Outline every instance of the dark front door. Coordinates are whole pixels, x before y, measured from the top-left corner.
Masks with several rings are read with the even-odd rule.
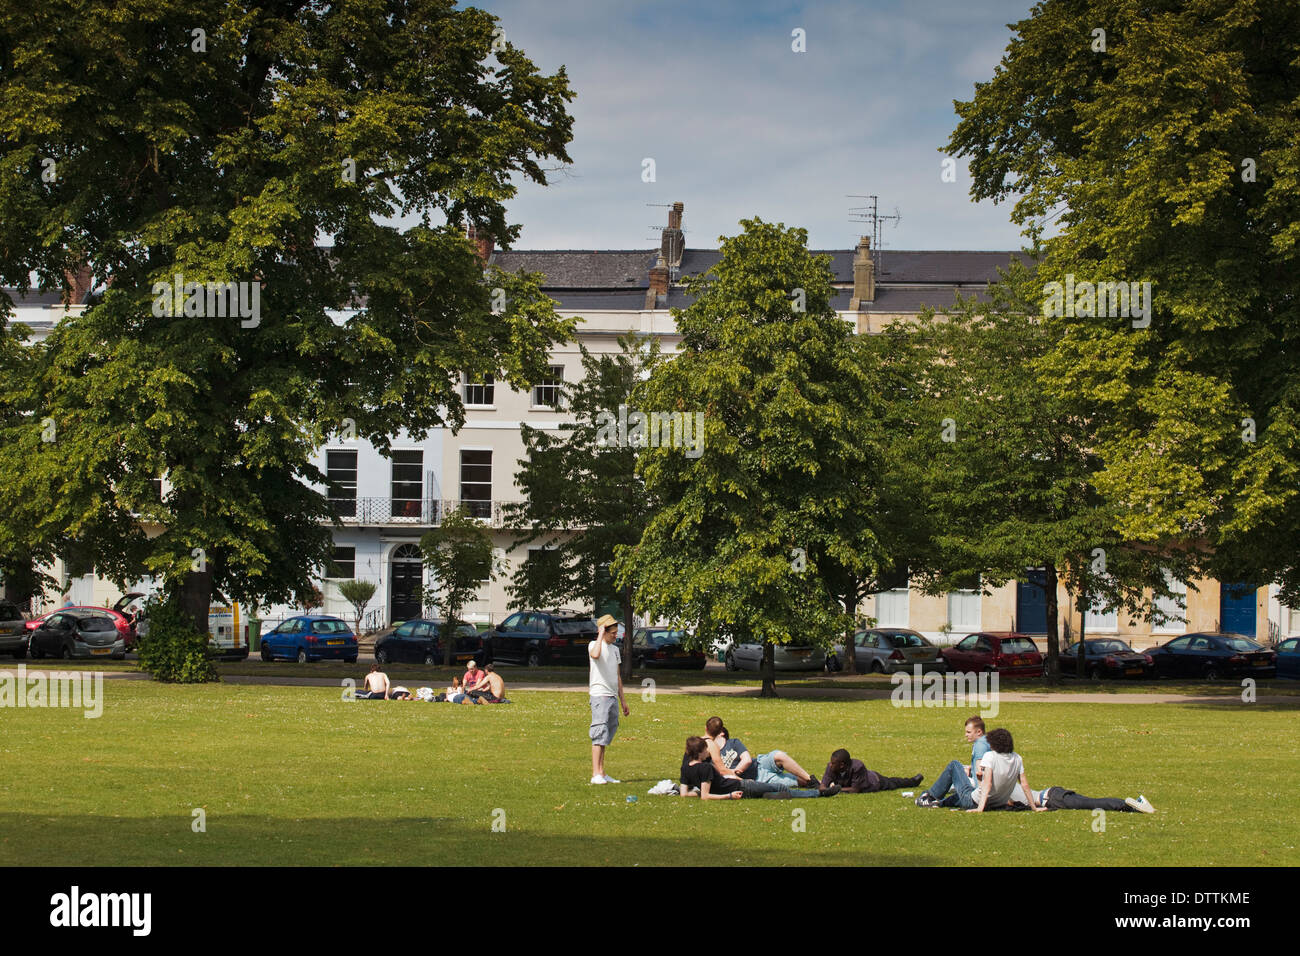
[[[391,623],[406,621],[419,618],[422,611],[422,588],[423,566],[416,545],[402,545],[395,551],[391,560],[389,614]]]
[[[1256,589],[1248,584],[1224,584],[1221,587],[1220,631],[1237,633],[1252,639],[1256,636]]]
[[[1023,580],[1017,581],[1017,610],[1015,628],[1020,633],[1039,634],[1047,633],[1046,584],[1046,573],[1041,569],[1029,569]]]

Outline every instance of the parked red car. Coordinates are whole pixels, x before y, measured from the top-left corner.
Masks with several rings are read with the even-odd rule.
[[[969,672],[992,671],[1004,677],[1029,677],[1040,676],[1042,672],[1042,657],[1031,637],[1023,634],[1004,632],[979,632],[966,636],[956,646],[942,649],[942,656],[950,672]]]
[[[97,611],[108,615],[114,619],[115,626],[124,641],[126,651],[134,651],[137,638],[136,628],[125,611],[134,601],[143,599],[145,594],[134,592],[125,595],[116,602],[112,608],[97,606],[72,606],[56,608],[43,615],[29,619],[25,626],[29,634],[37,629],[50,615],[63,611]]]

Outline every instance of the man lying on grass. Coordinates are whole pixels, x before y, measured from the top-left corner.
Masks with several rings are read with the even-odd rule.
[[[861,760],[853,759],[847,750],[840,748],[833,753],[822,777],[822,785],[837,784],[844,793],[870,793],[918,786],[924,778],[921,773],[908,778],[887,777],[867,768]]]
[[[1142,794],[1137,798],[1091,798],[1061,787],[1048,787],[1035,793],[1035,798],[1042,807],[1048,810],[1088,810],[1099,809],[1116,812],[1130,812],[1155,813],[1155,808]],[[1023,805],[1022,795],[1017,793],[1015,802]]]
[[[687,737],[679,778],[680,782],[679,792],[681,796],[698,796],[702,799],[740,799],[746,797],[786,798],[832,796],[839,792],[839,787],[833,785],[824,789],[792,789],[777,783],[722,774],[714,764],[706,740],[697,736]]]

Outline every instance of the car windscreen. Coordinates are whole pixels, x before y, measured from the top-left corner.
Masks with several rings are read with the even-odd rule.
[[[927,642],[918,635],[905,632],[894,632],[883,635],[888,641],[890,646],[895,648],[912,647],[922,647],[927,646]]]
[[[1001,648],[1001,652],[1005,654],[1027,653],[1036,652],[1037,649],[1035,644],[1027,638],[1005,638],[1000,641]]]
[[[1243,637],[1228,637],[1224,638],[1220,638],[1221,642],[1231,650],[1248,652],[1262,650],[1262,645]]]
[[[1131,649],[1123,642],[1115,640],[1109,640],[1107,641],[1089,641],[1088,644],[1090,652],[1096,654],[1130,653]]]
[[[349,633],[349,628],[344,622],[336,620],[314,620],[311,625],[311,632],[317,634],[344,634]]]

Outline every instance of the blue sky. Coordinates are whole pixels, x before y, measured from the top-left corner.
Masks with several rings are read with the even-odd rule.
[[[509,206],[511,221],[524,225],[518,248],[649,248],[668,211],[648,204],[684,203],[688,247],[715,247],[718,235],[738,233],[738,219],[754,216],[807,228],[812,248],[849,248],[870,229],[851,220],[849,208],[863,204],[846,194],[878,194],[882,213],[900,212],[902,222],[881,227],[885,249],[1016,249],[1023,245],[1019,229],[1009,222],[1009,204],[973,203],[964,163],[959,161],[956,183],[941,182],[942,147],[956,123],[952,100],[972,98],[975,83],[990,78],[1011,36],[1006,26],[1029,15],[1030,0],[914,0],[791,3],[772,0],[657,0],[653,3],[588,0],[482,0],[473,4],[498,16],[506,37],[548,74],[565,65],[575,92],[572,164],[546,188],[525,183]],[[792,52],[792,30],[806,33],[806,53]],[[643,159],[654,158],[656,182],[642,182]]]

